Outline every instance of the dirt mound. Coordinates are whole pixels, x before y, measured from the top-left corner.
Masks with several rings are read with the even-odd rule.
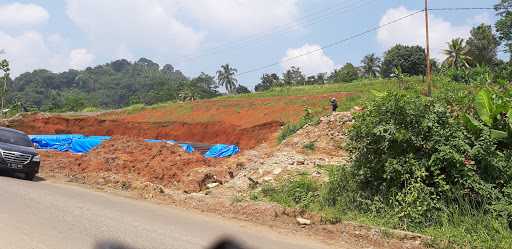
[[[307,151],[309,145],[309,150],[313,150],[319,153],[323,153],[329,155],[340,155],[340,149],[345,143],[349,128],[352,124],[352,113],[348,112],[337,112],[330,115],[322,117],[318,125],[309,125],[300,130],[295,134],[282,143],[282,147],[289,147],[298,148],[304,151]]]
[[[136,140],[124,137],[116,137],[112,140],[106,142],[88,154],[79,156],[63,153],[48,152],[42,153],[43,159],[42,168],[43,172],[82,178],[86,181],[94,181],[106,184],[114,180],[118,183],[129,185],[138,182],[147,182],[167,187],[174,187],[190,192],[195,192],[203,190],[207,184],[214,182],[222,183],[235,173],[226,168],[215,168],[216,160],[204,158],[201,154],[196,153],[188,154],[178,145],[163,143],[147,143],[142,140]]]
[[[125,136],[134,138],[151,139],[169,139],[187,142],[203,143],[210,144],[236,144],[244,150],[252,148],[271,139],[276,132],[280,129],[282,123],[277,121],[269,122],[246,128],[242,128],[238,126],[221,122],[199,123],[184,123],[180,122],[162,123],[136,122],[130,122],[118,120],[102,120],[95,117],[71,118],[59,116],[50,116],[42,114],[36,114],[21,118],[13,119],[8,122],[7,126],[23,131],[29,134],[63,134],[78,133],[86,135],[111,136]]]

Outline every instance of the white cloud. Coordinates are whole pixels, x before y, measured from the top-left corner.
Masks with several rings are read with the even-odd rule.
[[[377,36],[379,43],[386,49],[398,44],[411,45],[417,45],[424,46],[425,42],[424,15],[418,14],[379,30]],[[451,39],[459,37],[464,38],[468,38],[471,27],[472,26],[468,25],[457,26],[445,20],[434,15],[430,15],[430,41],[432,49],[432,56],[438,60],[442,60],[446,57],[443,54],[443,50]],[[387,10],[380,22],[381,25],[402,17],[414,13],[403,6]]]
[[[0,4],[0,28],[15,28],[20,27],[33,26],[45,23],[50,17],[49,13],[42,7],[38,5],[32,4],[10,3],[12,4]]]
[[[492,25],[494,22],[494,17],[492,16],[487,12],[486,13],[482,13],[478,15],[472,17],[467,21],[474,26],[479,25],[483,23],[485,24]]]
[[[313,45],[307,44],[299,48],[292,49],[288,49],[285,57],[281,59],[281,66],[286,70],[293,66],[300,67],[306,75],[311,75],[319,73],[328,72],[335,70],[335,64],[324,52],[319,45],[311,44]],[[302,55],[312,52],[313,50],[318,52],[313,53],[303,56]]]
[[[202,25],[210,28],[217,29],[233,34],[251,34],[268,31],[275,28],[276,26],[289,24],[294,22],[299,15],[299,0],[214,0],[196,0],[192,1],[188,0],[182,0],[180,3],[184,10],[190,14],[194,18],[200,21]]]
[[[86,49],[81,48],[83,49],[77,49],[71,50],[70,55],[70,67],[73,69],[83,69],[86,67],[91,65],[95,58],[96,57],[92,54]]]
[[[8,59],[11,65],[12,75],[16,77],[19,74],[42,68],[57,72],[68,70],[70,68],[77,68],[85,66],[89,64],[94,60],[94,56],[84,49],[69,50],[65,41],[60,35],[56,34],[50,35],[46,37],[41,33],[34,31],[27,31],[17,36],[8,34],[4,32],[0,31],[0,48],[6,52],[1,56]]]
[[[177,20],[176,15],[176,9],[171,3],[176,1],[154,0],[147,0],[143,1],[137,0],[109,1],[101,0],[67,0],[67,13],[70,19],[82,30],[86,33],[97,49],[102,49],[106,51],[111,51],[122,50],[128,53],[132,49],[149,49],[163,53],[186,53],[196,50],[200,44],[203,38],[203,34],[184,24]],[[122,43],[125,48],[120,48]]]

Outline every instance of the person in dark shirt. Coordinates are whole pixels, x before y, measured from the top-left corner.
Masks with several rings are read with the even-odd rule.
[[[336,112],[338,108],[338,104],[336,99],[334,98],[332,98],[330,102],[331,102],[332,110],[334,112]]]

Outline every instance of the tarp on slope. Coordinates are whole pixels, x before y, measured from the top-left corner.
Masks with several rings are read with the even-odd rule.
[[[87,153],[102,143],[103,141],[112,139],[111,137],[105,136],[95,136],[87,137],[83,135],[79,134],[74,134],[70,135],[33,135],[29,136],[38,149],[56,150],[62,152]]]
[[[67,134],[63,135],[33,135],[29,136],[33,144],[35,144],[38,149],[48,149],[60,151],[67,151],[70,149],[72,141],[75,139],[81,139],[85,137],[84,135],[76,134]]]
[[[223,158],[232,156],[237,154],[240,152],[240,148],[238,146],[234,145],[229,145],[219,144],[211,147],[208,152],[203,155],[207,158]]]
[[[89,138],[84,138],[82,139],[76,139],[72,141],[71,147],[69,151],[80,154],[89,152],[95,148],[100,145],[106,140],[108,140],[109,139]]]

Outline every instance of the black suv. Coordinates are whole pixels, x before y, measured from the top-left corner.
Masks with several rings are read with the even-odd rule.
[[[32,181],[39,172],[40,158],[35,149],[29,137],[23,132],[8,128],[0,127],[0,170],[7,171],[11,173],[21,173],[24,175],[24,179]]]

